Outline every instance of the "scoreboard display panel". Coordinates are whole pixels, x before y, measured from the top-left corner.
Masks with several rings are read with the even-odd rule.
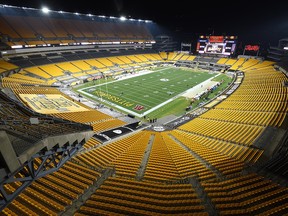
[[[196,51],[201,54],[207,53],[205,54],[211,54],[226,55],[228,56],[234,54],[236,48],[237,38],[236,36],[200,36],[199,41],[198,39]]]

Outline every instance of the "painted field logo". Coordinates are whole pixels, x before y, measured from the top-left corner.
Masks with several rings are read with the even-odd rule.
[[[166,78],[162,78],[161,77],[160,81],[166,82],[170,80]]]
[[[134,109],[139,111],[144,109],[144,106],[140,105],[136,105],[133,109]]]

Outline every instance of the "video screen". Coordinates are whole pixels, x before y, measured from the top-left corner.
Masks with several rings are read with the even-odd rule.
[[[236,42],[237,37],[235,36],[200,36],[199,41],[198,39],[197,47],[196,49],[198,53],[203,54],[205,53],[210,54],[226,55],[228,56],[234,54],[236,47],[237,40]]]

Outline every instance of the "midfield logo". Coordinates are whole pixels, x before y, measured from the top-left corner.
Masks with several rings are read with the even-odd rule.
[[[134,109],[139,111],[144,109],[144,106],[140,105],[136,105],[133,109]]]

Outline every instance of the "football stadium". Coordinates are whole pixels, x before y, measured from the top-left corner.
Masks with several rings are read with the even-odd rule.
[[[155,31],[158,23],[148,20],[77,13],[4,5],[0,4],[0,175],[0,215],[61,215],[65,216],[104,215],[201,215],[205,216],[226,215],[288,215],[288,116],[288,62],[284,52],[288,45],[287,39],[280,40],[278,47],[271,48],[270,59],[255,55],[259,50],[259,46],[254,44],[246,45],[244,53],[237,53],[237,35],[199,35],[195,53],[181,48],[191,44],[182,44],[180,49],[176,49],[168,36]]]

